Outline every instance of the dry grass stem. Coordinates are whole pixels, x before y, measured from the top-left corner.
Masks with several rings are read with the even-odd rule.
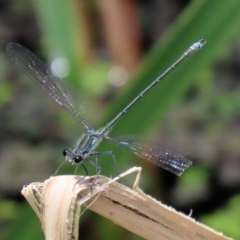
[[[82,177],[80,176],[62,176],[52,177],[43,183],[33,183],[23,188],[22,193],[28,201],[40,219],[46,240],[55,240],[78,239],[80,212],[82,205],[95,212],[111,220],[115,223],[132,232],[146,239],[179,240],[186,240],[190,239],[199,240],[209,239],[214,240],[228,240],[230,239],[217,232],[197,222],[190,217],[176,211],[172,208],[165,205],[142,192],[138,187],[140,176],[141,168],[137,167],[133,167],[114,179],[110,179],[103,176]],[[127,187],[117,182],[120,178],[137,171],[137,175],[133,189]]]

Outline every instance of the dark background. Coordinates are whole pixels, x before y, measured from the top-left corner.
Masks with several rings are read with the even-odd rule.
[[[0,1],[0,157],[0,239],[44,239],[38,219],[20,194],[23,185],[33,182],[43,181],[53,174],[63,159],[62,152],[64,148],[74,146],[76,140],[84,130],[51,100],[22,72],[7,58],[5,51],[6,43],[13,41],[22,44],[50,64],[59,57],[64,57],[69,71],[65,79],[81,90],[88,103],[88,120],[96,128],[104,125],[194,42],[202,38],[208,41],[206,46],[188,59],[153,90],[117,123],[111,134],[118,136],[126,134],[141,135],[169,143],[193,161],[193,165],[179,178],[168,172],[108,143],[102,143],[98,150],[113,150],[117,160],[117,171],[121,172],[135,165],[144,167],[140,187],[148,194],[186,214],[192,213],[193,218],[235,239],[240,239],[240,173],[240,43],[240,4],[238,0],[228,1],[220,0],[204,1],[144,0],[140,1],[126,0],[119,1],[49,0],[33,1],[32,0]],[[86,211],[81,218],[81,239],[140,239],[91,211]],[[101,157],[102,175],[110,176],[113,172],[112,160]],[[60,169],[59,174],[73,174],[74,168],[66,166]],[[90,174],[95,174],[94,169],[88,166]],[[79,170],[79,174],[84,174],[84,170]]]

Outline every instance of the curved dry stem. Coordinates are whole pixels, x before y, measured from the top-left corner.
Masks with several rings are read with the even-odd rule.
[[[46,239],[57,240],[78,239],[79,223],[82,205],[93,211],[105,217],[110,219],[115,223],[132,232],[146,239],[185,240],[189,239],[200,240],[208,239],[215,240],[228,240],[230,239],[197,222],[190,217],[176,211],[173,208],[166,206],[142,192],[138,187],[140,176],[141,168],[134,167],[115,178],[111,179],[101,176],[84,177],[78,176],[62,176],[52,177],[43,183],[33,183],[23,189],[22,193],[28,201],[40,219]],[[115,181],[121,178],[134,172],[138,172],[134,185],[134,189],[131,189]]]

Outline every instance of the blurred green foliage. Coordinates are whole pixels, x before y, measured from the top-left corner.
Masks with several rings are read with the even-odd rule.
[[[217,231],[222,232],[228,236],[230,236],[234,239],[239,239],[240,233],[240,227],[239,229],[240,223],[240,204],[239,206],[240,199],[240,195],[236,195],[236,196],[229,200],[228,204],[222,209],[220,209],[216,211],[210,215],[201,217],[200,221]]]
[[[208,74],[208,70],[232,40],[239,33],[240,13],[240,1],[234,0],[227,2],[223,0],[201,0],[192,1],[178,18],[171,28],[153,47],[143,60],[139,70],[135,73],[131,82],[121,91],[108,108],[105,114],[100,120],[104,124],[113,117],[135,96],[167,67],[189,46],[194,42],[202,38],[206,39],[208,43],[205,47],[176,69],[161,83],[161,87],[157,87],[137,105],[119,122],[113,131],[113,135],[130,134],[146,134],[150,135],[159,124],[165,115],[182,97],[187,90],[200,79],[205,78]],[[85,48],[83,38],[85,30],[82,25],[81,19],[77,14],[75,1],[55,0],[42,0],[33,3],[43,35],[42,40],[42,46],[46,53],[50,52],[54,55],[60,54],[68,59],[71,67],[71,72],[68,80],[87,95],[87,99],[91,99],[98,92],[106,87],[106,75],[111,66],[110,62],[97,62],[89,64],[83,60]],[[5,219],[14,223],[0,234],[0,239],[12,239],[16,240],[29,239],[43,239],[39,222],[27,205],[17,206],[17,209],[8,202],[3,202],[0,207],[5,209]],[[203,222],[232,237],[240,240],[239,223],[239,195],[229,202],[227,209],[217,211],[213,214],[201,218]],[[239,106],[234,103],[239,102],[238,91],[230,96],[224,95],[216,100],[219,111],[225,118]],[[109,223],[103,222],[95,222],[99,239],[110,239],[109,235],[114,235],[114,240],[123,239],[124,233],[117,234],[110,230]],[[192,183],[200,185],[204,182],[198,183],[199,177],[203,180],[208,179],[208,174],[203,174],[203,171],[195,169],[180,180],[179,186],[187,186],[183,182],[198,176]],[[112,147],[118,159],[129,159],[128,153],[117,148]],[[10,93],[1,86],[0,93],[0,100],[1,104],[10,98]],[[122,161],[118,161],[119,169],[123,169],[130,164]],[[202,89],[210,85],[202,80],[198,85],[205,83]],[[13,209],[15,218],[6,213]],[[99,149],[107,148],[104,142]],[[98,82],[93,84],[92,80],[97,78]],[[154,182],[149,175],[147,180]],[[112,169],[111,163],[108,168]],[[136,239],[130,237],[127,239]],[[140,125],[136,123],[136,119]]]

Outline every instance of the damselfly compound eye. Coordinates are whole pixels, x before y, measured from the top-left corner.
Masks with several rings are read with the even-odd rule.
[[[81,162],[83,159],[79,154],[78,156],[74,157],[74,162],[77,163]]]
[[[66,156],[68,151],[68,149],[65,149],[63,152],[63,156]]]

